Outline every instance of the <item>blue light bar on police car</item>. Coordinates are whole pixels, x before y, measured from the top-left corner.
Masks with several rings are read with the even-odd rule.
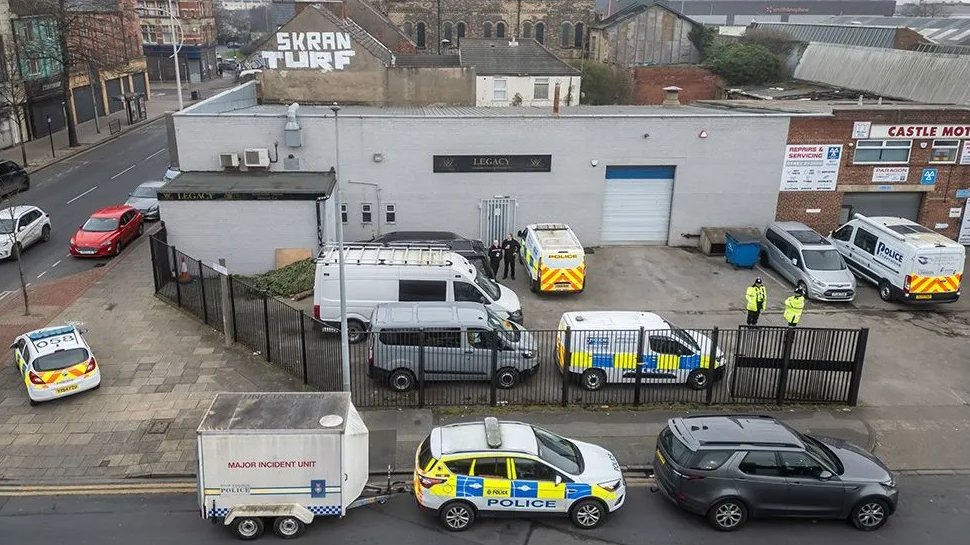
[[[73,326],[62,326],[64,327],[59,327],[42,330],[33,332],[27,335],[29,339],[34,341],[69,333],[74,333],[75,329]]]

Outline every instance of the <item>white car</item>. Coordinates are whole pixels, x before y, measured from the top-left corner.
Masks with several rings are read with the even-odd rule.
[[[82,336],[83,331],[74,326],[60,326],[40,329],[26,333],[16,338],[10,347],[14,352],[14,359],[26,388],[30,404],[34,405],[40,402],[76,394],[85,391],[99,388],[101,384],[101,376],[99,367],[93,354]]]
[[[0,210],[0,259],[19,259],[20,253],[36,242],[47,242],[51,235],[51,223],[50,216],[38,207],[27,205],[19,205]]]

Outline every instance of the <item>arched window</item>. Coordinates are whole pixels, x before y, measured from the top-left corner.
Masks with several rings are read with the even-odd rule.
[[[490,22],[485,22],[483,25],[483,37],[486,38],[491,38],[492,36],[492,23]]]
[[[545,24],[542,22],[540,22],[535,24],[535,39],[539,44],[544,44],[544,40]]]
[[[445,22],[443,25],[443,39],[448,41],[448,46],[450,47],[454,45],[453,38],[453,26],[451,22]]]
[[[411,22],[405,22],[402,26],[402,31],[404,34],[410,38],[413,38],[413,26]]]
[[[426,48],[426,24],[423,22],[418,22],[416,25],[416,44],[418,48]]]
[[[575,26],[575,33],[574,44],[576,48],[583,48],[585,44],[585,28],[583,23],[577,23]]]
[[[561,29],[561,48],[567,48],[572,47],[571,32],[571,24],[567,22],[563,22]]]
[[[461,39],[465,37],[466,33],[466,24],[463,22],[459,22],[456,26],[457,35],[458,41],[459,46]]]
[[[532,23],[527,21],[527,22],[523,23],[522,32],[522,38],[527,40],[532,38]]]
[[[496,37],[499,38],[503,38],[505,37],[506,29],[506,24],[503,22],[498,22],[496,25]]]

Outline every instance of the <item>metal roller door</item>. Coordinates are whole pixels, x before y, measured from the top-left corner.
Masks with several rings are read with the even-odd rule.
[[[923,194],[919,192],[863,192],[859,193],[844,193],[840,219],[840,224],[846,222],[858,213],[867,216],[880,216],[901,217],[914,221],[918,221],[919,212]]]
[[[124,109],[124,103],[120,98],[123,93],[123,89],[120,78],[105,81],[106,90],[108,96],[109,112],[114,113]]]
[[[82,123],[94,119],[95,104],[93,92],[98,92],[97,101],[97,108],[99,113],[103,115],[100,97],[100,90],[93,91],[91,86],[83,86],[85,87],[74,88],[73,93],[77,123]]]
[[[603,204],[603,213],[601,229],[601,244],[667,244],[674,179],[674,167],[662,166],[608,166],[606,172],[606,183]]]
[[[133,74],[132,78],[134,86],[134,92],[146,93],[146,86],[144,76],[144,72],[138,72],[140,73]]]

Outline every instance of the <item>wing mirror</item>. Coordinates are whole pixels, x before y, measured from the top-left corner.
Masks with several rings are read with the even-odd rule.
[[[792,265],[797,266],[798,266],[799,263],[797,258],[792,258],[791,261]]]
[[[557,474],[554,481],[556,486],[558,486],[562,484],[563,482],[563,478],[559,475]]]
[[[26,226],[19,226],[17,231],[19,232],[17,233],[24,231],[26,228]]]
[[[9,348],[12,350],[16,349],[17,347],[17,343],[15,342],[11,344]]]
[[[827,470],[821,470],[818,475],[818,479],[823,480],[828,480],[832,478],[834,476],[833,473]]]

